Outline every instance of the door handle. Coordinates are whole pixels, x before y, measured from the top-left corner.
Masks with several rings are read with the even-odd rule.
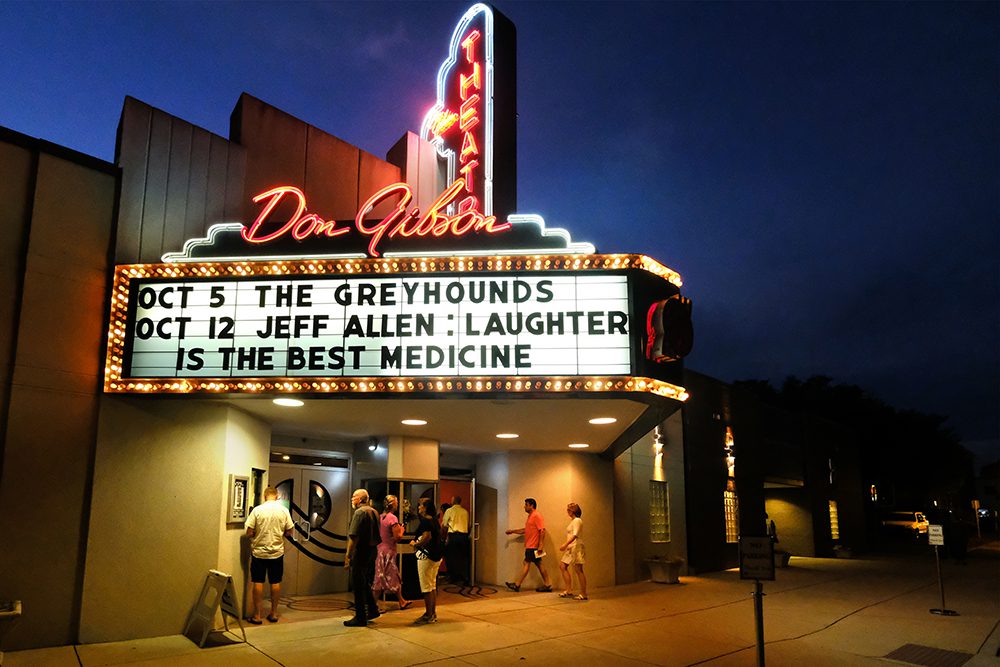
[[[310,540],[311,532],[311,521],[307,520],[302,520],[305,525],[306,531],[306,535],[305,539],[307,542]]]
[[[480,538],[480,523],[473,523],[473,541],[478,541]]]

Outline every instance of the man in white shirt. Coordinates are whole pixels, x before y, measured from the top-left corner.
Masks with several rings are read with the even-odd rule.
[[[279,620],[277,610],[280,597],[280,586],[283,576],[284,537],[290,537],[294,526],[287,508],[279,502],[277,490],[269,485],[264,492],[265,502],[253,509],[245,522],[246,533],[251,540],[251,565],[250,569],[254,604],[253,615],[248,619],[250,623],[257,625],[262,624],[263,589],[265,578],[270,582],[271,604],[271,611],[267,618],[271,623]]]
[[[469,512],[461,505],[462,497],[454,496],[450,507],[441,518],[446,542],[445,557],[447,569],[452,582],[465,585],[469,583],[470,544],[469,539]]]

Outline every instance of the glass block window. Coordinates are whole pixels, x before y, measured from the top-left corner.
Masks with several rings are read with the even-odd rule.
[[[670,542],[669,498],[667,482],[651,480],[649,489],[650,501],[650,514],[649,518],[650,528],[650,540],[654,543]]]
[[[836,501],[830,499],[829,504],[829,512],[831,536],[833,540],[840,540],[838,509]]]
[[[725,524],[726,540],[727,543],[737,543],[739,538],[738,509],[738,499],[735,491],[727,489],[724,493]]]

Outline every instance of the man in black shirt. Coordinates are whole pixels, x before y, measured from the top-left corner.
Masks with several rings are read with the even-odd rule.
[[[348,533],[349,536],[344,566],[351,568],[351,578],[354,596],[355,617],[343,622],[346,627],[365,627],[367,623],[380,615],[372,590],[374,580],[377,546],[380,542],[379,517],[377,511],[368,504],[369,499],[368,492],[364,489],[358,489],[353,493],[351,501],[354,512]]]

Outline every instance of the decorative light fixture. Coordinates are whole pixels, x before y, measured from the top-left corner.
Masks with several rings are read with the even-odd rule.
[[[286,461],[290,460],[290,456],[288,455],[282,455],[282,460]]]
[[[300,407],[304,405],[304,403],[302,400],[282,397],[273,399],[273,403],[280,406],[291,407]]]
[[[589,448],[589,444],[585,443],[573,443],[568,445],[569,448],[578,449],[580,449]]]
[[[589,423],[595,425],[602,425],[611,424],[617,422],[617,419],[613,417],[598,417],[598,418],[589,419]]]
[[[376,451],[377,449],[377,444],[372,443],[374,444],[368,444],[368,450],[372,452]]]
[[[427,424],[427,421],[422,419],[405,419],[401,421],[401,424],[411,426],[422,426]]]
[[[515,439],[519,437],[519,434],[513,433],[498,433],[495,438],[502,439]]]

